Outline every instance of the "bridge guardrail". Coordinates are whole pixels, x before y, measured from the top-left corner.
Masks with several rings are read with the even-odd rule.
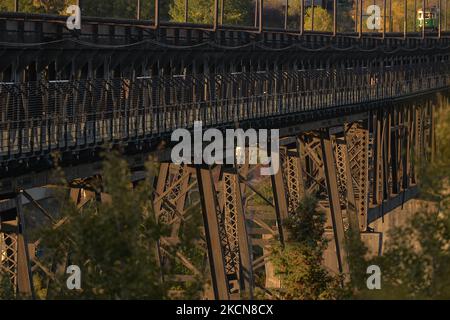
[[[0,84],[0,101],[2,108],[0,127],[0,160],[4,162],[10,160],[60,150],[80,150],[92,148],[110,142],[114,143],[145,140],[150,137],[168,133],[177,128],[191,128],[196,120],[203,122],[204,126],[220,126],[237,122],[318,110],[346,105],[361,104],[379,100],[390,99],[450,86],[450,71],[436,76],[419,77],[409,80],[397,80],[389,82],[381,82],[381,78],[368,77],[366,83],[338,88],[330,88],[269,93],[266,81],[258,84],[263,87],[259,94],[232,98],[214,99],[162,105],[152,100],[147,87],[143,83],[133,86],[132,81],[120,80],[120,91],[113,92],[110,80],[96,80],[98,88],[104,88],[103,96],[85,92],[78,96],[67,92],[77,87],[77,81],[59,83],[57,88],[53,87],[50,95],[38,97],[27,96],[28,92],[22,86],[30,88],[30,84]],[[40,110],[25,110],[25,102],[29,104],[32,97],[35,108]],[[162,86],[154,96],[163,96],[167,94]],[[86,80],[83,90],[93,84]],[[36,94],[41,93],[37,86],[32,87]],[[7,111],[11,107],[15,108],[14,112]],[[274,81],[273,86],[282,85]],[[86,107],[84,112],[80,107]],[[184,93],[179,91],[175,95]]]

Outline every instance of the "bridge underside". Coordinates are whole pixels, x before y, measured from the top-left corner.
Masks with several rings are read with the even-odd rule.
[[[336,272],[349,272],[344,243],[347,229],[359,230],[363,239],[378,239],[379,233],[367,227],[370,223],[417,194],[418,170],[414,159],[431,160],[434,143],[434,110],[448,98],[440,94],[436,98],[411,101],[336,120],[328,125],[312,126],[283,137],[281,141],[281,168],[275,176],[264,177],[258,173],[262,166],[247,164],[233,166],[225,165],[176,165],[162,160],[158,174],[155,178],[154,207],[159,221],[171,227],[171,235],[162,239],[159,244],[160,259],[163,270],[176,260],[189,271],[179,275],[168,275],[167,281],[183,282],[192,281],[200,274],[210,274],[212,285],[211,298],[234,299],[252,296],[254,288],[260,287],[270,294],[270,289],[279,286],[269,259],[271,243],[286,241],[283,221],[295,212],[304,195],[314,195],[319,201],[319,206],[327,215],[326,232],[331,240],[326,259],[328,266]],[[31,293],[31,273],[43,271],[51,279],[54,271],[43,265],[35,254],[36,244],[27,242],[26,229],[23,224],[23,205],[33,207],[42,214],[42,220],[56,215],[40,204],[39,194],[34,196],[19,183],[15,185],[15,193],[9,193],[10,199],[1,202],[1,246],[3,255],[2,268],[8,272],[20,292]],[[197,265],[181,252],[173,256],[171,248],[179,243],[183,224],[192,212],[192,208],[198,205],[202,207],[204,242],[198,244],[210,265]],[[100,166],[92,165],[90,170],[72,181],[71,195],[81,208],[90,201],[101,201],[106,195],[95,193],[90,187],[92,180],[100,177]],[[143,179],[141,162],[130,163],[135,171],[134,180]],[[52,187],[48,186],[48,195],[41,195],[42,199],[51,196]]]
[[[210,274],[213,297],[227,299],[251,297],[255,288],[263,288],[267,292],[279,285],[269,259],[271,242],[287,240],[283,221],[294,213],[305,194],[315,195],[327,217],[327,233],[331,241],[327,255],[329,268],[337,272],[349,272],[344,243],[347,229],[358,230],[363,238],[376,234],[368,226],[371,222],[417,194],[418,170],[415,160],[431,161],[434,145],[434,112],[448,93],[429,94],[450,88],[449,38],[356,38],[351,36],[293,35],[271,31],[256,34],[237,30],[178,30],[172,27],[150,30],[134,25],[109,25],[104,21],[87,21],[89,29],[78,37],[64,30],[62,20],[0,16],[0,40],[4,45],[0,50],[0,266],[9,274],[19,293],[32,294],[32,272],[41,272],[52,281],[56,270],[42,264],[35,253],[38,243],[29,242],[23,207],[31,206],[57,227],[60,223],[29,189],[39,187],[51,190],[52,154],[56,152],[71,184],[71,196],[81,209],[86,203],[107,199],[107,195],[97,194],[89,187],[92,180],[101,179],[100,153],[107,145],[121,149],[128,158],[136,180],[140,180],[146,155],[157,152],[161,166],[155,179],[154,206],[158,219],[172,228],[171,236],[161,239],[158,250],[163,273],[175,259],[185,267],[186,273],[164,279],[184,283],[201,274]],[[192,130],[194,121],[202,121],[205,128],[279,128],[281,137],[281,168],[277,174],[266,179],[259,174],[260,166],[248,164],[236,166],[176,165],[169,162],[170,135],[177,127]],[[197,265],[180,251],[173,255],[171,248],[179,243],[183,222],[195,205],[201,205],[203,242],[199,246],[209,264]]]

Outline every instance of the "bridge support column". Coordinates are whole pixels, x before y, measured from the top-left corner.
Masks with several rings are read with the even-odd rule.
[[[156,219],[161,223],[169,226],[170,234],[166,237],[162,237],[159,241],[157,251],[159,258],[162,275],[162,281],[170,281],[181,282],[196,281],[196,277],[201,277],[204,272],[191,261],[192,260],[175,247],[180,244],[180,237],[182,230],[182,224],[192,217],[190,211],[192,207],[196,206],[196,203],[190,203],[189,198],[190,192],[194,191],[197,185],[195,178],[195,170],[185,165],[178,165],[166,163],[161,163],[156,183],[156,188],[154,194],[154,207]],[[188,270],[188,274],[171,274],[170,269],[175,262],[175,260],[180,263]],[[209,293],[205,292],[206,296]]]
[[[367,231],[367,219],[369,200],[369,135],[368,124],[366,120],[361,121],[348,124],[344,127],[346,156],[347,174],[347,199],[348,203],[347,210],[353,211],[352,206],[355,205],[356,212],[358,219],[359,226],[355,230]]]
[[[212,173],[210,168],[203,168],[197,167],[197,176],[201,198],[203,215],[206,237],[208,248],[208,254],[211,274],[214,291],[214,295],[216,299],[226,300],[230,298],[229,285],[226,270],[226,257],[227,252],[224,252],[224,245],[227,246],[229,244],[223,242],[227,238],[225,236],[221,219],[218,201],[216,197],[217,193],[214,183]]]
[[[251,298],[253,294],[253,269],[251,251],[243,205],[241,185],[239,174],[235,167],[228,167],[220,166],[214,171],[210,168],[197,167],[197,176],[201,198],[205,229],[208,241],[208,252],[212,277],[215,289],[215,297],[221,299],[238,299],[244,297]]]
[[[303,133],[298,137],[297,148],[299,157],[295,159],[296,173],[292,176],[296,177],[296,183],[288,183],[289,188],[287,193],[292,201],[292,205],[294,205],[294,199],[299,199],[300,194],[308,194],[316,196],[319,202],[319,208],[327,214],[327,228],[333,235],[333,241],[335,248],[335,257],[329,263],[334,264],[333,269],[344,273],[348,273],[348,266],[346,262],[344,225],[343,214],[341,208],[341,198],[337,172],[336,155],[335,155],[337,143],[334,137],[335,133],[331,134],[329,129],[325,129],[320,131]],[[342,173],[345,174],[347,168],[342,167]],[[288,181],[288,177],[284,177],[284,181]],[[340,158],[344,161],[344,157]]]
[[[323,163],[324,167],[326,184],[328,196],[329,208],[327,217],[333,231],[336,253],[339,271],[348,274],[349,272],[345,250],[345,238],[342,214],[337,181],[337,177],[332,142],[329,131],[327,130],[322,132],[321,138],[322,154]]]
[[[15,197],[16,207],[8,212],[0,213],[0,270],[10,279],[14,293],[18,294],[23,297],[34,298],[34,294],[33,281],[31,271],[29,246],[28,245],[25,220],[23,215],[22,200],[22,192],[18,192]]]

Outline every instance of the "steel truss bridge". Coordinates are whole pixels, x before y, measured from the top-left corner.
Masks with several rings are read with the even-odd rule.
[[[450,34],[441,28],[437,33],[325,33],[271,29],[253,28],[166,23],[100,18],[84,18],[81,34],[65,29],[65,17],[0,12],[0,266],[10,277],[19,292],[33,295],[32,273],[42,272],[52,281],[57,270],[43,264],[35,253],[36,245],[28,240],[23,206],[33,207],[58,228],[60,224],[40,201],[52,196],[52,153],[56,152],[71,184],[70,195],[81,209],[86,203],[103,199],[91,186],[93,180],[101,180],[100,154],[106,144],[120,148],[129,161],[135,181],[143,178],[143,164],[149,154],[156,154],[161,165],[155,180],[154,205],[157,218],[171,227],[171,236],[160,239],[158,251],[163,272],[175,259],[187,269],[186,274],[163,276],[165,281],[191,282],[199,274],[210,274],[213,297],[223,299],[251,298],[257,286],[270,294],[272,288],[279,286],[269,259],[271,242],[287,240],[283,220],[294,214],[304,194],[314,194],[319,200],[319,206],[327,215],[327,234],[330,238],[329,265],[334,271],[348,273],[348,266],[344,244],[346,229],[359,230],[362,237],[376,234],[370,224],[418,194],[417,158],[427,162],[433,158],[435,109],[447,103],[450,83]],[[205,128],[279,128],[281,139],[281,170],[266,182],[259,174],[259,165],[176,165],[170,162],[171,134],[175,128],[192,129],[194,121],[202,121]],[[204,241],[200,245],[208,262],[207,266],[198,266],[180,251],[172,256],[170,248],[178,245],[183,222],[197,203],[202,208]],[[265,183],[270,186],[270,197],[259,188]]]

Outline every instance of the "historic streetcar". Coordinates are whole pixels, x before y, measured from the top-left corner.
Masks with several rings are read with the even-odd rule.
[[[417,22],[416,22],[418,29],[422,30],[423,28],[427,30],[438,30],[439,26],[439,9],[435,7],[431,7],[433,8],[426,8],[424,12],[421,8],[417,12]]]

